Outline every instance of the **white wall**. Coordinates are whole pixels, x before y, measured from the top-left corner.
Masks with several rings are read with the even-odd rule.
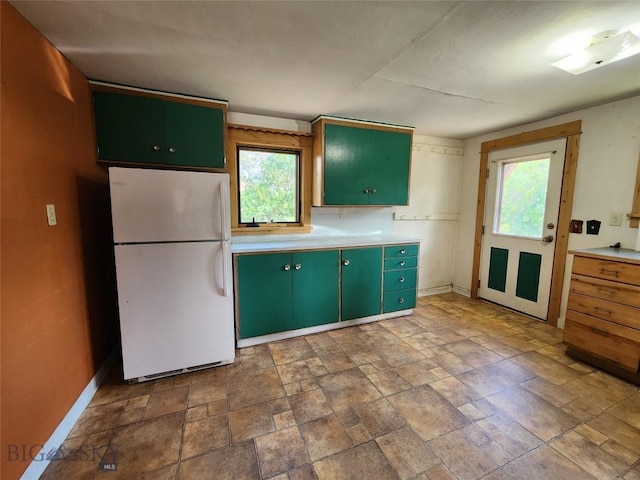
[[[631,229],[626,214],[631,211],[640,144],[640,95],[632,98],[579,111],[538,122],[485,135],[465,141],[465,152],[462,170],[460,220],[454,256],[453,284],[455,288],[466,292],[470,291],[477,194],[480,146],[482,142],[536,129],[582,119],[582,126],[572,218],[582,220],[596,219],[602,222],[600,235],[570,234],[569,249],[575,249],[607,246],[620,241],[625,248],[634,248],[636,229]],[[572,256],[567,257],[567,266],[559,326],[563,326]],[[609,226],[610,212],[623,212],[622,226]]]

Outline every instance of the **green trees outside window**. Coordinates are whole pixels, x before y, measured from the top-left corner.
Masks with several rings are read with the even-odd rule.
[[[299,221],[299,156],[297,152],[292,152],[273,150],[238,148],[239,222],[245,224],[253,222],[260,223],[290,223]]]

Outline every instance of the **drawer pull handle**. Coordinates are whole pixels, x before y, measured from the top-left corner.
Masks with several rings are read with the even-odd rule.
[[[405,282],[405,278],[404,277],[400,277],[399,280],[400,283],[404,283]]]
[[[406,263],[404,260],[402,261],[400,261],[400,266],[404,266]]]
[[[609,315],[611,315],[614,313],[610,310],[604,309],[600,307],[594,307],[594,310],[597,312]]]
[[[399,300],[399,302],[400,304],[404,303],[405,299],[404,301],[404,298],[400,297]]]
[[[590,329],[592,332],[603,336],[608,337],[609,333],[608,331],[598,328],[594,326],[591,326]]]
[[[400,252],[400,254],[405,254],[406,252],[406,250],[405,249],[401,249]]]
[[[610,270],[603,268],[601,268],[600,271],[601,274],[605,275],[609,275],[614,276],[617,278],[619,277],[619,273],[621,273],[617,270]]]
[[[596,291],[603,293],[610,294],[608,295],[614,296],[616,293],[616,291],[608,289],[601,287],[597,287]]]

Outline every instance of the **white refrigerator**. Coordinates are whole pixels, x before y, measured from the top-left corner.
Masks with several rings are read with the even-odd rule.
[[[140,381],[217,365],[232,363],[235,355],[233,299],[230,235],[229,174],[111,167],[109,172],[124,375],[125,380]]]

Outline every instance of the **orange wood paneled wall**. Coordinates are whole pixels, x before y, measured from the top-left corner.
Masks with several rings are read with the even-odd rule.
[[[3,0],[0,4],[1,30],[1,108],[0,112],[1,256],[0,387],[2,461],[0,477],[6,480],[18,479],[32,460],[22,454],[22,444],[28,449],[47,440],[114,347],[117,332],[114,328],[114,282],[106,170],[95,163],[95,147],[88,80],[8,3]],[[55,204],[58,225],[47,226],[45,204]],[[13,445],[19,446],[17,459]]]

